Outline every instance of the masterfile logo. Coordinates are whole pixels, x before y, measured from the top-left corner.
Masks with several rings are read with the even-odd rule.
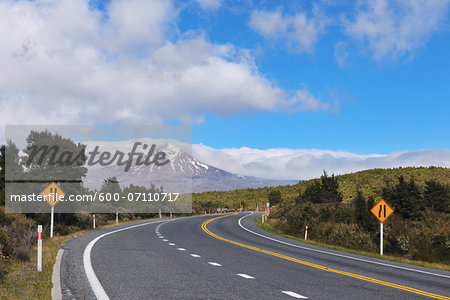
[[[95,146],[94,150],[87,153],[85,147],[84,147],[77,153],[69,151],[62,151],[58,145],[48,146],[50,145],[33,145],[27,148],[30,154],[24,166],[29,166],[33,164],[40,166],[45,162],[50,166],[70,166],[74,165],[81,166],[85,165],[92,166],[98,165],[103,166],[111,165],[115,163],[118,166],[124,166],[124,171],[128,172],[133,163],[137,166],[143,165],[148,166],[154,164],[157,166],[163,166],[170,162],[165,152],[161,151],[155,153],[156,144],[149,145],[139,142],[135,142],[131,151],[126,154],[123,152],[117,150],[114,154],[108,151],[99,152],[99,146]],[[149,149],[147,153],[139,152],[138,150],[140,146],[144,150]]]

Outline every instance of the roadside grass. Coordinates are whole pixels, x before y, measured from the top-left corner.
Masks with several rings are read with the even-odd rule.
[[[359,250],[351,249],[340,246],[331,245],[311,240],[306,240],[293,236],[285,234],[275,228],[268,222],[262,223],[260,218],[256,218],[255,221],[256,225],[265,230],[271,233],[294,240],[301,242],[326,248],[364,256],[382,259],[390,261],[408,264],[424,267],[437,269],[439,270],[450,271],[450,265],[443,264],[439,263],[433,263],[416,260],[411,260],[406,258],[388,255],[381,255],[377,253]]]
[[[80,236],[95,229],[91,229],[76,232],[68,235],[60,236],[56,236],[52,239],[44,237],[43,241],[42,264],[42,272],[37,272],[37,244],[32,247],[29,261],[22,261],[15,259],[1,259],[4,264],[5,262],[9,271],[2,282],[0,282],[0,299],[4,300],[17,299],[51,299],[52,278],[53,266],[55,262],[56,256],[61,246],[69,240]],[[98,226],[95,230],[103,229],[117,226],[151,219],[138,219],[136,220],[121,222],[119,224],[109,223],[102,226]]]

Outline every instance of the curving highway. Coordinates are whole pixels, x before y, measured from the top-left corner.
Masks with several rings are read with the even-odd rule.
[[[61,287],[63,299],[450,299],[450,272],[424,268],[339,252],[298,242],[271,234],[254,225],[254,218],[261,216],[255,213],[245,212],[237,214],[215,215],[149,221],[91,232],[65,243],[61,266]]]

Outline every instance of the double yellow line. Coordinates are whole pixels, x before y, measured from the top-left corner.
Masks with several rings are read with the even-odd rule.
[[[406,291],[425,296],[437,299],[450,300],[450,297],[439,295],[416,289],[409,287],[380,280],[369,277],[330,268],[319,265],[301,260],[295,258],[271,251],[248,245],[227,239],[217,235],[209,230],[206,225],[215,220],[231,216],[238,215],[235,213],[230,215],[226,215],[210,219],[202,223],[202,228],[206,233],[215,238],[232,244],[263,253],[308,266],[318,269],[347,276],[370,282],[382,285],[387,286]]]

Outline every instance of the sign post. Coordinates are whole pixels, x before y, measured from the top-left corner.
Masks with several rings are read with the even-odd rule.
[[[373,215],[380,221],[380,255],[383,255],[383,224],[389,217],[394,211],[382,198],[378,203],[374,205],[374,207],[370,210]]]
[[[37,271],[41,272],[42,270],[42,225],[38,225],[37,245]]]
[[[383,255],[383,224],[384,223],[380,222],[380,255]]]
[[[53,236],[54,220],[54,206],[51,206],[51,219],[50,234],[51,239]]]
[[[54,211],[54,207],[58,202],[60,199],[66,195],[62,189],[54,182],[51,182],[40,194],[43,198],[49,204],[51,208],[51,217],[50,236],[52,239],[53,235]]]

